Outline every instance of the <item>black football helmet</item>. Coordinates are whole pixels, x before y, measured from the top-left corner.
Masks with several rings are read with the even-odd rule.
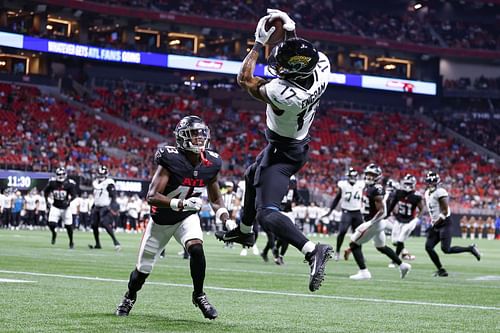
[[[209,147],[210,141],[210,131],[207,125],[203,121],[200,117],[194,116],[187,116],[182,118],[175,128],[174,133],[176,137],[176,141],[178,149],[192,152],[196,154],[199,154]]]
[[[268,68],[270,73],[284,79],[299,79],[308,77],[312,74],[319,60],[319,54],[315,47],[308,41],[301,38],[291,38],[282,42],[274,47],[268,59]]]
[[[425,180],[426,183],[429,188],[436,188],[436,187],[441,181],[440,177],[437,173],[433,171],[429,171],[426,175]]]
[[[102,165],[100,166],[99,167],[97,173],[97,179],[102,180],[106,179],[108,175],[108,168],[106,166]]]
[[[64,167],[60,167],[58,168],[57,168],[55,173],[56,175],[56,181],[60,182],[64,182],[66,179],[67,175],[66,171]]]
[[[356,181],[358,177],[358,173],[354,168],[350,167],[346,173],[346,176],[349,183],[354,184]]]
[[[377,165],[373,163],[371,163],[365,168],[364,173],[364,179],[366,184],[368,185],[372,185],[376,183],[381,179],[382,175],[382,169]]]
[[[399,185],[397,181],[391,178],[390,177],[387,181],[386,185],[386,189],[389,191],[393,191],[398,189],[399,187]]]
[[[415,190],[416,188],[416,184],[417,182],[416,177],[410,174],[407,174],[403,179],[401,182],[401,186],[404,191],[411,192]]]

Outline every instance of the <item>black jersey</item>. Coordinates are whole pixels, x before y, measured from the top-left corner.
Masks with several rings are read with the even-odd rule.
[[[397,212],[396,210],[395,216],[398,222],[403,223],[409,223],[416,215],[416,209],[422,200],[422,196],[414,191],[410,191],[398,190],[393,193],[389,201],[389,209],[388,213],[390,213],[395,206],[398,205]]]
[[[367,221],[371,220],[376,214],[378,210],[377,210],[375,202],[375,197],[380,196],[384,197],[385,193],[383,186],[379,184],[372,185],[368,185],[364,188],[363,193],[363,212],[364,220]]]
[[[162,194],[169,198],[184,199],[191,197],[199,197],[206,186],[216,179],[217,175],[221,168],[222,162],[219,156],[216,152],[208,150],[204,152],[207,162],[202,162],[195,166],[190,163],[183,151],[171,146],[165,146],[157,151],[155,155],[155,162],[168,170],[170,176],[165,189]],[[183,220],[190,215],[195,214],[195,211],[175,211],[170,208],[162,208],[151,205],[151,216],[155,223],[162,225],[173,225]]]
[[[48,183],[44,190],[46,198],[51,192],[53,197],[53,206],[60,209],[66,209],[69,205],[71,200],[76,199],[77,192],[76,183],[71,179],[67,179],[62,182],[58,181],[54,178],[51,178]]]

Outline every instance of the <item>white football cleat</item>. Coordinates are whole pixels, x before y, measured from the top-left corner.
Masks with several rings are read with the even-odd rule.
[[[335,261],[339,261],[340,255],[338,252],[335,252],[333,258]]]
[[[395,268],[396,266],[397,265],[393,262],[392,262],[388,264],[388,268]]]
[[[357,280],[364,280],[371,279],[371,273],[367,270],[369,269],[362,269],[364,270],[359,270],[359,272],[357,274],[353,275],[350,276],[350,279]]]
[[[252,251],[254,255],[259,256],[260,254],[260,252],[256,244],[255,243],[252,247]]]
[[[246,248],[243,248],[240,253],[240,256],[247,256],[248,252]]]
[[[401,279],[404,279],[405,277],[411,269],[411,265],[403,262],[399,267],[400,271],[400,275]]]

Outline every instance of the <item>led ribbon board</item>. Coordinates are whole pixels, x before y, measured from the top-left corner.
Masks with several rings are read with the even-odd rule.
[[[4,46],[22,49],[75,56],[102,61],[108,61],[187,70],[211,72],[223,74],[231,74],[236,75],[239,71],[242,62],[218,59],[145,52],[139,52],[104,48],[56,41],[10,33],[0,32],[0,46]],[[437,83],[420,81],[366,75],[331,73],[329,82],[333,84],[398,92],[431,95],[437,95]],[[257,64],[254,75],[271,77],[266,65]]]

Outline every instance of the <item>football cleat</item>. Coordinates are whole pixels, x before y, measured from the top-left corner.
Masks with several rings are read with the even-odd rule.
[[[243,248],[240,253],[240,256],[247,256],[248,254],[248,250],[245,248]]]
[[[245,246],[252,247],[255,242],[255,236],[253,232],[247,234],[240,231],[239,225],[238,227],[229,231],[215,231],[215,237],[219,240],[225,242],[233,242],[238,243]]]
[[[214,306],[210,304],[207,298],[205,293],[203,293],[197,296],[196,297],[193,291],[192,300],[193,304],[200,309],[203,314],[205,318],[207,318],[211,320],[216,319],[218,315],[217,311]]]
[[[395,262],[392,262],[388,264],[388,268],[395,268],[396,266]]]
[[[333,258],[335,261],[339,261],[340,257],[340,254],[337,252],[335,252]]]
[[[259,249],[258,248],[256,244],[255,243],[252,247],[252,253],[256,256],[260,255]]]
[[[128,291],[124,296],[121,303],[118,306],[115,312],[116,317],[117,316],[128,316],[136,300],[135,298],[129,298],[128,293]]]
[[[326,263],[331,258],[331,254],[333,249],[330,245],[317,243],[314,251],[306,255],[305,260],[309,264],[310,268],[309,285],[309,291],[313,292],[319,289],[324,279]]]
[[[74,249],[74,243],[70,243],[69,245],[69,249]]]
[[[404,260],[411,261],[416,259],[416,257],[415,256],[408,253],[404,254],[402,256],[403,261]]]
[[[120,252],[122,248],[120,244],[118,244],[114,246],[114,248],[116,252]]]
[[[88,244],[89,249],[101,249],[103,248],[99,245],[94,245]]]
[[[349,278],[353,280],[364,280],[371,279],[371,273],[367,270],[369,269],[361,269],[363,270],[359,270],[357,274],[351,275]]]
[[[435,275],[433,276],[438,277],[446,277],[448,276],[448,272],[443,268],[441,268],[433,274]]]
[[[401,279],[404,279],[405,277],[411,269],[411,265],[407,263],[403,263],[399,266],[400,274]]]
[[[471,248],[471,252],[475,257],[479,262],[481,258],[481,253],[480,253],[478,248],[476,244],[473,244],[469,247]]]
[[[277,265],[283,265],[285,264],[283,258],[284,257],[280,255],[274,259],[274,260]]]
[[[264,261],[264,262],[268,262],[269,260],[267,253],[262,252],[260,255]]]

